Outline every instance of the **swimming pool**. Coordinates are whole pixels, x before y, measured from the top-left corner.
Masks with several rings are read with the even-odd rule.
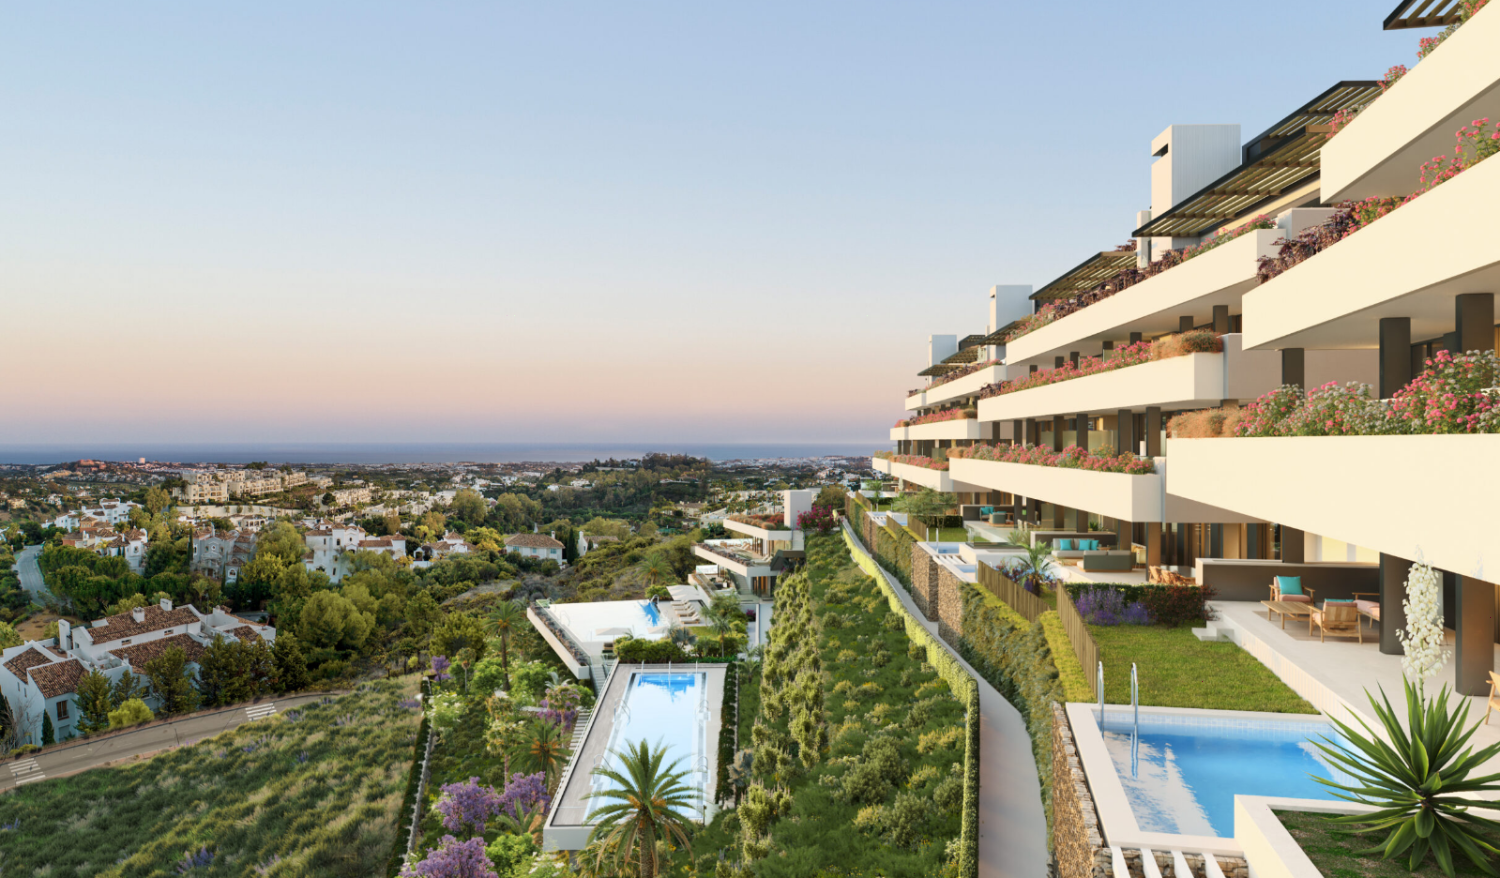
[[[707,735],[710,713],[707,697],[707,674],[700,671],[633,671],[628,686],[614,717],[605,764],[618,769],[617,753],[642,740],[668,749],[663,765],[678,761],[677,769],[690,771],[685,781],[696,793],[696,810],[701,816],[706,799],[706,786],[708,782]],[[592,784],[593,791],[615,788],[615,783],[595,775]],[[590,812],[611,802],[607,799],[594,799]]]
[[[1131,712],[1107,710],[1101,733],[1140,830],[1222,838],[1234,837],[1233,799],[1236,794],[1332,800],[1334,794],[1311,777],[1334,778],[1334,774],[1312,742],[1322,735],[1337,737],[1330,723],[1315,721],[1254,718],[1225,719],[1141,713],[1139,745],[1132,747]]]

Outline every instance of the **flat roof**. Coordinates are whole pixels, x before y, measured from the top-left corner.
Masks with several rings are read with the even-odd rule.
[[[1196,237],[1230,221],[1251,214],[1262,205],[1319,176],[1321,147],[1327,142],[1328,126],[1338,111],[1367,103],[1381,93],[1379,81],[1340,81],[1250,141],[1242,149],[1242,164],[1134,231],[1134,237]]]
[[[1462,12],[1462,0],[1402,0],[1383,22],[1383,30],[1393,30],[1445,26],[1457,22]]]
[[[1052,300],[1066,297],[1088,290],[1119,273],[1123,269],[1137,262],[1137,251],[1133,247],[1129,249],[1118,249],[1095,254],[1059,277],[1039,289],[1028,298],[1034,300]]]

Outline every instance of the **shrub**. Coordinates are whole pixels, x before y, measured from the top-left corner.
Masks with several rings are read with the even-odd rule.
[[[633,639],[616,644],[615,653],[619,661],[630,663],[659,663],[688,661],[688,657],[681,647],[669,639],[657,640]]]
[[[1124,594],[1117,589],[1110,588],[1088,590],[1079,598],[1076,607],[1081,617],[1088,623],[1103,626],[1113,626],[1122,624],[1145,625],[1151,623],[1150,614],[1143,602],[1139,600],[1126,604]]]
[[[1065,586],[1082,616],[1084,609],[1100,599],[1099,592],[1112,592],[1117,594],[1121,605],[1117,612],[1123,612],[1124,605],[1140,603],[1156,624],[1175,627],[1190,623],[1197,624],[1208,620],[1210,612],[1207,603],[1214,599],[1214,589],[1209,586],[1148,584],[1144,585],[1120,584],[1102,586],[1089,583],[1069,583]]]
[[[1116,455],[1105,452],[1091,452],[1075,444],[1059,452],[1043,446],[1009,445],[998,446],[979,444],[973,446],[951,449],[951,456],[978,460],[1080,469],[1101,472],[1133,474],[1150,474],[1155,472],[1155,462],[1148,458],[1140,458],[1129,452]]]

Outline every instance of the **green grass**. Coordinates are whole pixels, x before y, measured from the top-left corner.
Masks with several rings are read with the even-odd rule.
[[[892,878],[946,875],[946,844],[960,835],[959,807],[940,809],[931,799],[937,786],[952,777],[962,784],[964,709],[931,667],[908,654],[909,640],[876,584],[853,565],[839,536],[809,537],[807,573],[816,610],[824,623],[818,647],[824,670],[825,713],[831,746],[817,766],[792,781],[792,812],[771,824],[772,853],[753,865],[757,878],[807,878],[813,876],[881,876]],[[859,806],[843,800],[840,779],[858,757],[866,740],[880,735],[897,742],[905,765],[905,778],[897,778],[883,806],[888,807],[899,793],[913,793],[929,801],[920,839],[910,847],[894,847],[886,838],[853,826]],[[739,823],[733,811],[724,811],[692,840],[699,875],[712,875],[721,850],[729,860],[739,859]],[[754,704],[747,691],[742,693],[742,746],[748,746]],[[947,733],[953,738],[948,745],[916,749],[921,735],[940,736]],[[873,683],[880,691],[872,697],[835,689],[843,682],[851,688]],[[919,724],[909,719],[913,705],[920,702],[928,716]],[[666,874],[689,875],[685,858],[677,860]],[[882,667],[875,667],[870,657],[879,652],[889,657]]]
[[[951,542],[967,542],[969,537],[967,529],[960,527],[946,527],[929,530],[929,539],[934,541]]]
[[[1338,834],[1334,830],[1343,828],[1329,825],[1323,815],[1306,812],[1274,811],[1277,816],[1325,878],[1440,878],[1443,874],[1429,854],[1425,863],[1415,872],[1408,872],[1404,856],[1390,861],[1382,859],[1379,854],[1365,855],[1360,853],[1384,843],[1383,835],[1368,833],[1349,835]],[[1464,855],[1454,849],[1455,872],[1459,875],[1484,875]],[[1486,836],[1486,841],[1500,848],[1500,831]],[[1495,866],[1497,859],[1492,857],[1490,863]]]
[[[256,868],[279,858],[267,876],[363,876],[383,874],[395,843],[420,714],[397,703],[416,691],[416,678],[366,683],[349,695],[252,723],[133,764],[104,768],[24,786],[0,798],[0,826],[18,820],[18,829],[0,830],[0,859],[7,875],[44,875],[52,878],[174,875],[185,853],[205,846],[216,855],[213,865],[192,875],[254,875]]]
[[[1140,701],[1142,705],[1310,714],[1318,712],[1250,654],[1234,643],[1198,641],[1190,627],[1168,628],[1157,626],[1088,626],[1098,645],[1106,676],[1105,698],[1108,703],[1126,704],[1130,702],[1130,664],[1137,664],[1140,687]]]

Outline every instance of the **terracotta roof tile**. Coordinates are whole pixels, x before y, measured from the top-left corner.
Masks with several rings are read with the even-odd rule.
[[[130,612],[108,617],[104,625],[85,629],[94,643],[100,644],[119,639],[132,637],[151,632],[186,625],[200,620],[190,605],[176,608],[170,612],[164,611],[158,605],[148,605],[145,609],[144,622],[136,622]]]
[[[561,549],[564,545],[550,536],[543,534],[518,534],[506,538],[505,545],[509,547],[552,548]]]
[[[32,647],[18,654],[5,663],[4,667],[19,679],[24,680],[29,669],[52,662],[53,658],[49,657],[36,648]]]
[[[189,662],[199,662],[206,648],[187,634],[176,634],[171,636],[111,650],[110,654],[130,662],[133,668],[140,669],[151,660],[165,654],[167,650],[175,646],[182,648]]]
[[[69,659],[33,668],[29,671],[32,681],[37,685],[45,698],[52,698],[76,691],[77,683],[87,672],[82,663],[76,659]]]

